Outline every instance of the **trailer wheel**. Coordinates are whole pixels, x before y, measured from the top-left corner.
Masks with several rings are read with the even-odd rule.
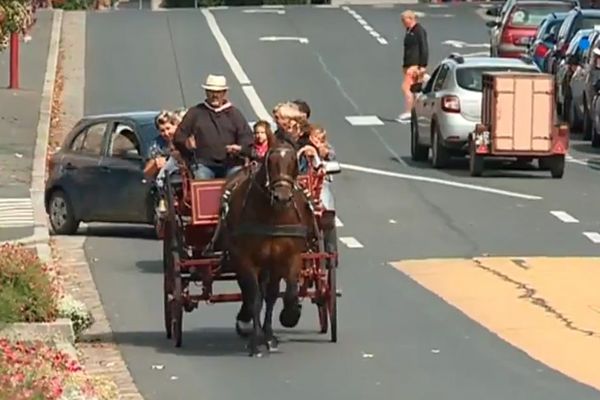
[[[563,177],[565,166],[565,155],[556,155],[551,157],[548,161],[549,161],[549,167],[551,174],[552,178],[556,179],[560,179]]]
[[[330,341],[334,343],[338,342],[337,341],[337,289],[336,274],[337,266],[334,262],[328,270],[328,299],[327,306],[329,315],[330,329]]]
[[[164,312],[166,336],[168,340],[172,338],[172,322],[171,301],[173,290],[173,269],[172,267],[173,263],[171,251],[171,247],[169,244],[170,237],[168,229],[166,229],[163,239],[163,282],[164,304]]]
[[[481,176],[484,168],[484,160],[483,156],[477,154],[475,150],[475,143],[471,140],[469,147],[469,166],[470,176],[477,177]]]
[[[171,302],[171,315],[172,313],[171,326],[172,332],[174,336],[175,347],[181,347],[182,343],[182,333],[183,311],[183,285],[180,267],[180,258],[177,250],[172,251],[173,269],[174,273],[173,298]]]

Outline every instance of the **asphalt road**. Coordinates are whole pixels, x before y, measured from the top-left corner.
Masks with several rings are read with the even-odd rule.
[[[369,34],[355,16],[339,8],[287,7],[284,13],[249,13],[234,9],[212,11],[223,34],[268,110],[283,99],[305,98],[313,109],[313,120],[325,125],[343,163],[395,173],[437,178],[435,182],[408,181],[404,175],[385,176],[348,169],[336,177],[335,190],[339,216],[344,225],[337,235],[356,238],[363,248],[347,248],[341,243],[341,269],[338,279],[344,293],[339,306],[340,342],[332,345],[317,334],[316,311],[307,303],[300,325],[292,331],[282,331],[281,353],[264,360],[250,360],[232,328],[237,305],[204,306],[184,318],[184,348],[176,349],[164,338],[162,308],[161,245],[143,228],[89,228],[85,247],[108,317],[136,383],[146,399],[247,399],[280,398],[374,399],[547,400],[585,400],[598,398],[598,393],[546,367],[496,337],[389,266],[388,262],[401,259],[493,255],[599,255],[599,248],[581,233],[598,229],[594,205],[600,194],[597,171],[593,168],[589,146],[574,145],[572,156],[580,161],[570,162],[563,180],[553,180],[542,172],[498,170],[480,179],[469,178],[464,160],[441,172],[409,160],[409,127],[392,121],[401,110],[400,77],[402,31],[397,21],[400,10],[365,7],[352,7],[378,35]],[[94,113],[189,106],[203,99],[200,83],[208,73],[225,73],[229,78],[232,100],[251,121],[256,119],[252,106],[245,97],[200,11],[182,10],[159,12],[126,10],[116,13],[88,14],[87,25],[85,113]],[[431,41],[432,67],[453,49],[441,42],[454,39],[476,44],[487,42],[486,29],[475,5],[434,8],[418,4]],[[351,126],[345,116],[376,115],[384,124],[375,126]],[[302,36],[310,42],[260,42],[260,36]],[[550,214],[552,210],[563,210],[581,221],[577,224],[565,224]],[[487,50],[483,48],[462,49],[465,53]],[[539,196],[533,201],[520,195]]]

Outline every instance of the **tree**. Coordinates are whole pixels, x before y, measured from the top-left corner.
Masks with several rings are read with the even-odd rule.
[[[8,46],[9,38],[11,33],[25,33],[31,23],[32,13],[32,3],[28,0],[0,0],[0,51],[5,50]]]

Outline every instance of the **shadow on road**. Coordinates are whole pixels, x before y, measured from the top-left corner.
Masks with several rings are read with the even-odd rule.
[[[136,266],[141,272],[146,273],[150,273],[163,274],[163,260],[141,260],[136,262]]]
[[[165,332],[114,332],[112,338],[107,335],[83,335],[82,342],[90,343],[116,343],[121,346],[149,347],[160,353],[187,356],[222,357],[249,357],[246,349],[247,339],[238,337],[233,327],[208,328],[185,330],[185,314],[182,347],[176,348],[173,340],[167,339]],[[279,353],[285,353],[285,343],[317,343],[329,344],[329,334],[319,334],[316,330],[280,330],[276,329],[275,333],[280,343]]]
[[[154,228],[148,225],[102,224],[91,224],[84,228],[80,228],[77,233],[72,236],[103,237],[130,238],[152,240],[158,240]]]

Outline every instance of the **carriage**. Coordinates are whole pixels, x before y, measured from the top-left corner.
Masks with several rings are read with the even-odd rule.
[[[225,180],[194,180],[190,171],[184,166],[180,166],[180,173],[174,177],[167,177],[165,186],[166,194],[167,212],[159,231],[163,243],[164,309],[165,326],[167,338],[173,340],[176,347],[182,346],[183,320],[184,312],[192,312],[202,302],[209,304],[242,301],[240,291],[219,293],[214,287],[216,282],[236,281],[236,273],[227,264],[227,249],[215,249],[207,252],[207,245],[212,239],[219,222],[222,196]],[[323,225],[333,223],[335,228],[335,213],[316,201],[313,207],[320,233],[317,246],[302,254],[303,266],[299,281],[299,299],[310,299],[317,308],[320,334],[329,332],[331,342],[337,342],[337,299],[341,294],[336,285],[337,252],[325,252],[323,240]],[[297,184],[314,199],[319,199],[326,175],[340,172],[338,162],[327,162],[317,168],[311,168],[306,174],[298,176]],[[191,292],[196,286],[200,289],[196,294]]]

